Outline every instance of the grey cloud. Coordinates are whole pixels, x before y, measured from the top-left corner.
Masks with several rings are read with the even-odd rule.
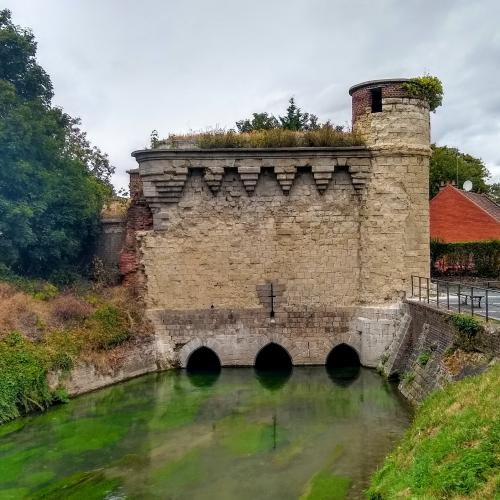
[[[379,0],[255,0],[169,1],[95,0],[6,0],[3,4],[12,9],[15,23],[32,27],[39,42],[39,60],[53,78],[56,93],[55,102],[72,114],[80,116],[92,140],[109,154],[117,168],[116,185],[126,185],[125,170],[135,166],[129,152],[145,145],[152,129],[157,128],[161,135],[216,125],[233,127],[234,121],[255,111],[282,112],[290,95],[294,95],[301,106],[325,119],[344,124],[350,122],[350,103],[347,91],[352,84],[366,79],[417,75],[427,72],[438,75],[445,85],[445,103],[433,117],[433,139],[483,158],[497,181],[500,177],[499,145],[500,141],[500,93],[497,89],[500,75],[500,35],[497,28],[500,11],[500,3],[495,0],[476,2],[461,0]]]

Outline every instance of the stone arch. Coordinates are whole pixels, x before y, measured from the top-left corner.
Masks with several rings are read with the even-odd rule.
[[[348,366],[361,366],[361,357],[357,349],[348,343],[340,342],[331,348],[326,357],[325,362],[327,369],[336,368],[340,368]]]
[[[300,357],[302,353],[301,348],[298,342],[294,342],[280,334],[275,333],[271,335],[262,335],[258,340],[253,346],[252,352],[253,352],[252,364],[255,365],[255,360],[259,352],[267,345],[271,343],[277,344],[285,349],[292,361],[292,365],[296,365],[296,359]]]
[[[194,372],[219,372],[221,368],[221,362],[219,356],[211,349],[205,346],[201,346],[191,352],[186,363],[186,370]]]
[[[181,368],[186,368],[188,363],[189,359],[194,352],[203,347],[209,349],[216,355],[220,362],[221,366],[225,366],[223,357],[219,355],[219,351],[218,346],[215,341],[211,341],[211,338],[204,341],[197,337],[186,343],[180,350],[178,356],[178,361]]]
[[[254,364],[256,369],[266,371],[271,371],[275,370],[280,371],[287,371],[292,369],[293,365],[293,361],[291,356],[285,348],[279,344],[274,342],[270,342],[260,349],[255,358]]]

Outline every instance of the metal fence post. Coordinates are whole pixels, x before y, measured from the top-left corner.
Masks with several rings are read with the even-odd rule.
[[[458,283],[458,311],[460,314],[461,310],[460,294],[461,288],[460,283]]]
[[[419,301],[421,301],[421,278],[422,280],[421,276],[418,277],[419,281]]]
[[[450,308],[449,293],[449,283],[450,282],[446,281],[447,295],[447,310],[451,309]]]
[[[411,287],[412,297],[414,297],[414,275],[411,275]]]
[[[488,314],[489,310],[488,303],[488,289],[486,289],[485,298],[486,316],[486,320],[488,323]]]
[[[471,286],[471,315],[474,316],[474,307],[473,303],[474,297],[474,288],[475,287]]]
[[[439,280],[437,280],[436,283],[437,288],[437,292],[436,299],[437,307],[439,310]]]
[[[426,278],[427,288],[427,302],[429,305],[430,301],[430,279],[428,278]]]

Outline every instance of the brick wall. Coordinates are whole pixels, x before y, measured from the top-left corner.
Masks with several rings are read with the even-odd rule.
[[[373,83],[357,90],[352,93],[352,123],[354,124],[359,117],[367,113],[371,112],[372,98],[372,94],[371,89],[376,88],[382,88],[382,99],[389,98],[403,98],[408,96],[401,88],[400,84],[392,84],[382,85],[377,83]]]

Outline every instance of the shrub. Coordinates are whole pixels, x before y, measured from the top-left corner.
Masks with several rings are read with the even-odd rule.
[[[124,313],[114,306],[108,305],[104,305],[99,307],[91,317],[88,323],[91,341],[96,349],[110,349],[121,344],[130,338],[131,333],[128,327],[128,322]]]
[[[403,376],[402,381],[405,385],[410,384],[414,381],[415,377],[415,374],[411,371],[406,371]]]
[[[453,272],[454,273],[467,274],[493,278],[500,277],[500,240],[496,240],[477,242],[451,243],[447,243],[437,240],[431,240],[431,266],[434,274],[447,273]]]
[[[91,312],[91,306],[84,301],[79,299],[72,295],[63,295],[54,300],[52,307],[52,315],[60,321],[78,321],[90,316]]]
[[[45,352],[16,332],[12,332],[0,341],[0,423],[5,422],[29,411],[38,409],[42,410],[48,407],[52,400],[53,396],[47,384],[46,377],[48,362]]]
[[[458,334],[458,340],[455,342],[456,346],[466,351],[475,350],[475,342],[477,335],[483,328],[481,323],[475,318],[470,315],[464,314],[450,314],[450,320],[456,329]]]
[[[426,365],[430,359],[431,355],[429,352],[425,351],[423,352],[421,352],[418,357],[418,363],[422,366],[426,366]]]
[[[424,99],[428,102],[431,111],[435,111],[442,104],[443,94],[443,88],[442,83],[437,77],[429,75],[423,75],[425,76],[413,78],[402,84],[402,87],[410,96]]]

